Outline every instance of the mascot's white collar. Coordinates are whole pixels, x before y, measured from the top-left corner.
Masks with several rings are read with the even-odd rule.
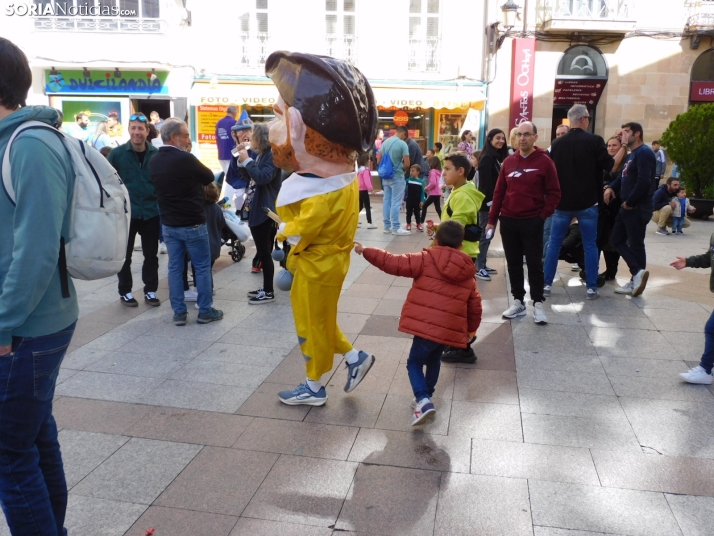
[[[313,196],[322,195],[339,190],[351,184],[357,177],[356,171],[344,174],[338,175],[326,178],[312,177],[307,177],[294,173],[284,180],[281,187],[277,201],[277,206],[279,207],[291,204]]]

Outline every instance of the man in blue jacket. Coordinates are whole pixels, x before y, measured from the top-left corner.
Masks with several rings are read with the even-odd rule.
[[[68,281],[69,298],[63,298],[58,265],[61,237],[68,237],[69,207],[72,201],[75,177],[70,158],[58,134],[44,129],[24,131],[13,142],[9,156],[12,172],[10,179],[17,201],[12,203],[0,183],[0,318],[0,500],[11,534],[65,535],[64,522],[67,503],[67,489],[52,406],[56,382],[61,363],[72,338],[78,316],[78,305],[72,279]],[[41,106],[25,107],[25,99],[32,82],[31,70],[23,52],[8,40],[0,38],[0,158],[4,156],[10,136],[25,121],[38,121],[55,126],[60,114],[52,108]]]
[[[630,151],[620,176],[605,188],[604,200],[608,205],[617,191],[623,201],[616,219],[611,236],[611,243],[626,262],[633,278],[625,285],[615,290],[616,293],[637,296],[644,291],[649,275],[646,267],[645,232],[653,211],[653,191],[656,161],[653,151],[643,143],[643,127],[634,121],[622,125],[621,137],[623,145],[627,145]]]
[[[658,224],[656,234],[664,235],[668,235],[667,224],[671,227],[673,222],[672,213],[677,203],[671,200],[676,196],[680,186],[680,182],[678,178],[670,177],[665,184],[658,187],[653,197],[653,206],[654,212],[651,220]],[[691,224],[688,218],[684,219],[683,228],[688,228]]]

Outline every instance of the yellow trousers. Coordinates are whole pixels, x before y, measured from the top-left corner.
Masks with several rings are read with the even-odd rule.
[[[327,286],[309,279],[300,273],[299,267],[296,271],[291,291],[291,299],[295,324],[302,353],[306,363],[306,375],[309,380],[319,381],[322,375],[332,370],[334,354],[344,354],[352,350],[353,346],[340,329],[337,323],[337,307],[340,295],[341,286]]]

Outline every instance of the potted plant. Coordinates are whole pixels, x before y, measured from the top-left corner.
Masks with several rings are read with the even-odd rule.
[[[679,177],[693,196],[690,200],[692,204],[697,210],[692,216],[706,219],[712,214],[714,207],[714,150],[712,150],[712,134],[714,134],[714,103],[706,103],[690,107],[686,112],[678,115],[663,134],[661,138],[662,145],[669,155],[670,159],[678,165]]]

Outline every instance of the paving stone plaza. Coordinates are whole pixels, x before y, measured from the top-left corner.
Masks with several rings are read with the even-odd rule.
[[[288,294],[278,291],[275,303],[249,308],[245,293],[260,286],[248,259],[236,264],[224,253],[217,263],[215,306],[226,313],[222,321],[199,326],[191,304],[188,326],[174,327],[168,301],[160,307],[125,308],[119,303],[115,279],[77,283],[81,318],[58,382],[54,407],[70,493],[67,524],[70,536],[145,536],[151,527],[155,536],[322,535],[351,533],[377,535],[685,536],[714,534],[714,391],[709,387],[684,384],[677,375],[696,365],[703,350],[703,326],[714,306],[707,270],[675,270],[667,265],[676,258],[705,252],[714,224],[695,221],[683,236],[657,236],[651,223],[647,235],[649,283],[643,296],[634,299],[613,294],[614,283],[606,283],[599,300],[585,302],[585,286],[563,261],[545,309],[550,324],[537,327],[529,315],[512,322],[500,316],[509,305],[506,271],[498,238],[491,247],[489,265],[499,270],[491,282],[478,282],[483,301],[483,319],[474,348],[479,360],[473,365],[443,365],[435,397],[437,417],[425,427],[410,427],[411,391],[405,368],[411,338],[397,330],[398,316],[412,280],[387,276],[354,254],[339,307],[340,326],[359,348],[376,354],[376,365],[355,391],[345,395],[342,356],[336,356],[325,407],[284,406],[276,393],[304,381],[304,363],[298,347]],[[400,237],[360,228],[357,240],[396,253],[416,252],[429,244],[423,232]],[[161,255],[160,299],[167,300],[166,255]],[[622,261],[618,278],[623,283],[630,277]],[[141,254],[137,252],[132,268],[139,274]]]

